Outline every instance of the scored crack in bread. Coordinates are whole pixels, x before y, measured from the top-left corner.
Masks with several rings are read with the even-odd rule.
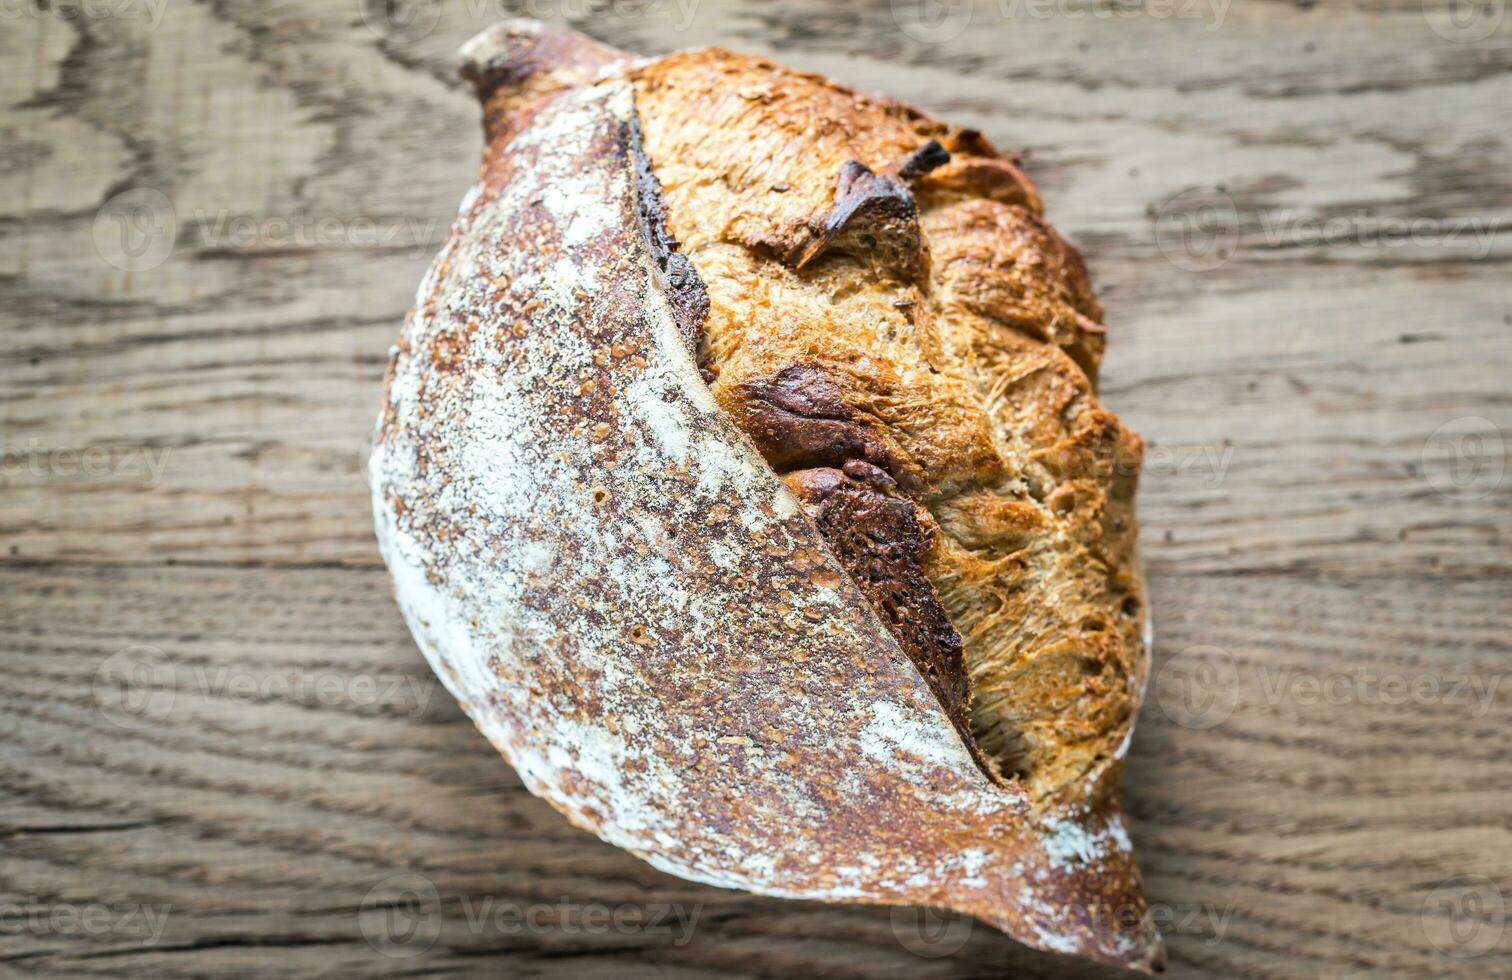
[[[1032,802],[1046,804],[1112,788],[1147,670],[1133,504],[1142,443],[1097,401],[1093,388],[1105,338],[1101,312],[1079,254],[1042,220],[1042,201],[1027,177],[980,134],[944,125],[909,107],[754,58],[718,49],[670,54],[633,72],[644,151],[659,183],[668,229],[706,286],[709,307],[697,353],[715,397],[788,484],[921,671],[991,776],[1022,781]]]

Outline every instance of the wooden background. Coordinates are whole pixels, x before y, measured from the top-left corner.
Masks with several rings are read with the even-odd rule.
[[[682,883],[578,831],[527,792],[431,679],[397,615],[373,542],[362,461],[389,343],[474,169],[480,145],[475,105],[449,71],[456,46],[520,2],[9,0],[0,7],[0,615],[0,974],[155,977],[391,976],[830,977],[1105,976],[1109,973],[1023,950],[985,927],[883,909],[784,902]],[[1132,831],[1178,976],[1504,976],[1512,974],[1512,681],[1509,439],[1512,435],[1512,21],[1501,0],[1480,3],[1157,0],[1120,6],[1070,0],[875,3],[537,0],[522,7],[645,53],[717,41],[904,97],[1027,153],[1055,223],[1088,253],[1112,328],[1103,395],[1153,446],[1140,501],[1158,636],[1154,682],[1124,780]]]

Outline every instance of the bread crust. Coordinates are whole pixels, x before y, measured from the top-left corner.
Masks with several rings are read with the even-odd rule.
[[[948,608],[971,684],[942,689],[947,711],[965,717],[991,777],[1021,781],[1035,807],[1050,807],[1113,791],[1147,672],[1143,590],[1135,547],[1133,497],[1142,443],[1097,402],[1094,387],[1105,339],[1101,310],[1079,253],[1044,221],[1039,194],[1017,165],[979,134],[949,126],[907,106],[758,58],[712,48],[678,53],[633,68],[648,157],[664,188],[668,226],[708,285],[711,307],[703,346],[715,396],[779,473],[861,460],[886,471],[921,509],[932,545],[919,556],[917,608]],[[926,672],[944,656],[937,652],[914,658]]]
[[[1036,812],[1023,788],[989,780],[926,680],[795,498],[705,385],[680,324],[666,269],[643,225],[645,181],[637,178],[636,85],[614,70],[592,82],[540,86],[531,99],[493,89],[487,100],[511,99],[509,119],[496,120],[482,173],[423,283],[392,357],[371,467],[377,535],[406,621],[439,677],[527,785],[575,822],[663,869],[695,880],[791,897],[949,906],[981,917],[1030,945],[1148,969],[1161,955],[1117,805],[1108,795],[1050,812]],[[468,58],[494,66],[512,56],[552,71],[541,51],[570,48],[573,36],[534,25],[505,25],[472,42]]]

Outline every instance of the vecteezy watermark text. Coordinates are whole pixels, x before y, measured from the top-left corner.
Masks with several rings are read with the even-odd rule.
[[[12,20],[27,16],[54,16],[70,21],[111,19],[120,21],[135,20],[144,23],[148,31],[154,30],[161,24],[168,0],[0,0],[0,21]]]
[[[505,935],[546,932],[587,935],[632,934],[668,937],[671,945],[681,947],[691,940],[702,912],[702,905],[686,906],[680,903],[621,903],[613,905],[595,902],[581,903],[565,896],[554,903],[523,903],[500,900],[492,895],[479,899],[462,895],[460,902],[467,928],[474,933],[495,933]]]
[[[1241,662],[1220,646],[1199,645],[1184,649],[1166,658],[1154,678],[1154,699],[1167,719],[1183,727],[1200,730],[1214,727],[1227,721],[1240,703],[1241,691],[1268,707],[1290,706],[1300,708],[1358,706],[1371,709],[1404,706],[1448,706],[1476,718],[1487,716],[1496,702],[1504,679],[1498,672],[1405,670],[1365,664],[1331,671]]]
[[[0,447],[0,482],[9,482],[21,476],[132,480],[148,488],[158,486],[167,467],[172,450],[168,447],[97,446],[80,448],[46,447],[34,439],[25,445]]]
[[[105,936],[126,940],[137,940],[149,945],[158,943],[168,922],[171,905],[134,904],[121,906],[95,902],[80,903],[49,901],[35,895],[18,900],[0,899],[0,935],[22,935],[36,938],[66,936]]]
[[[1268,248],[1291,247],[1312,247],[1341,244],[1367,248],[1403,249],[1408,247],[1453,249],[1464,252],[1474,259],[1484,258],[1490,252],[1495,237],[1501,230],[1501,221],[1479,216],[1465,216],[1437,219],[1422,217],[1378,216],[1363,214],[1344,214],[1325,217],[1290,211],[1266,209],[1258,213],[1262,244]]]
[[[1066,916],[1100,923],[1111,931],[1128,935],[1143,933],[1152,928],[1165,936],[1201,936],[1205,945],[1214,946],[1222,942],[1237,906],[1206,903],[1164,903],[1084,906],[1073,903],[1062,903],[1059,907]],[[974,931],[975,921],[971,916],[951,910],[928,907],[899,906],[890,910],[890,925],[894,936],[903,947],[918,956],[928,959],[950,956],[964,948]]]
[[[133,188],[111,198],[97,211],[92,230],[96,251],[105,262],[126,272],[145,272],[163,264],[185,243],[201,251],[304,250],[343,248],[398,251],[417,259],[435,247],[440,220],[400,216],[395,218],[321,213],[299,208],[286,213],[256,216],[223,210],[195,210],[187,221],[164,193],[153,188]]]
[[[1442,217],[1379,215],[1364,212],[1321,215],[1283,208],[1265,208],[1246,213],[1244,221],[1232,196],[1221,187],[1184,189],[1163,201],[1157,209],[1152,206],[1155,242],[1162,255],[1174,266],[1188,272],[1208,272],[1223,266],[1239,251],[1294,249],[1348,248],[1396,251],[1411,249],[1434,249],[1480,260],[1489,255],[1499,234],[1505,230],[1503,220],[1476,215]]]
[[[609,935],[653,937],[680,948],[692,940],[703,911],[702,904],[584,902],[565,895],[553,901],[514,901],[492,896],[462,895],[455,900],[462,918],[446,918],[442,895],[432,879],[419,873],[400,873],[384,879],[368,891],[358,910],[359,927],[370,946],[382,955],[401,959],[420,955],[436,943],[444,927],[463,930],[468,935]]]
[[[981,26],[995,21],[1008,23],[1057,19],[1072,20],[1182,20],[1201,21],[1204,30],[1213,31],[1222,27],[1232,0],[975,0],[889,0],[893,21],[906,36],[924,43],[943,43],[957,39],[972,25]]]
[[[138,730],[164,723],[178,706],[191,699],[211,704],[246,705],[273,702],[363,710],[378,708],[417,717],[425,712],[438,685],[434,677],[403,673],[351,673],[293,668],[259,671],[240,665],[214,667],[177,663],[158,647],[140,644],[127,647],[106,658],[97,669],[93,681],[93,699],[98,710],[110,723],[127,730]]]
[[[1025,19],[1044,20],[1059,18],[1074,20],[1188,20],[1201,21],[1205,30],[1212,31],[1220,29],[1233,0],[996,0],[995,6],[999,17],[1008,21]]]
[[[1126,458],[1121,455],[1115,460],[1115,469],[1121,475],[1195,478],[1201,480],[1207,488],[1216,488],[1224,482],[1234,455],[1234,446],[1226,442],[1222,444],[1157,444],[1148,446],[1140,456]]]
[[[458,13],[470,22],[483,25],[510,18],[525,17],[545,21],[583,21],[598,18],[635,19],[653,21],[679,33],[691,26],[701,0],[461,0],[450,7],[454,15]],[[372,32],[383,37],[399,35],[418,40],[432,32],[442,17],[442,0],[356,0],[361,18]]]
[[[1302,707],[1357,705],[1371,706],[1442,705],[1467,708],[1471,717],[1482,717],[1490,710],[1503,677],[1498,674],[1465,674],[1454,676],[1394,671],[1362,666],[1350,671],[1326,672],[1300,671],[1292,668],[1260,669],[1257,674],[1265,702],[1272,705],[1289,703]]]
[[[365,216],[339,216],[296,209],[289,214],[258,217],[231,214],[225,210],[214,212],[195,211],[194,222],[201,245],[210,248],[251,249],[256,248],[311,248],[408,249],[412,255],[420,255],[429,245],[439,223],[434,219],[423,220],[407,217],[390,220],[381,220]]]

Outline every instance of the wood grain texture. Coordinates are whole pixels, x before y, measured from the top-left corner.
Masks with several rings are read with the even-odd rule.
[[[1511,481],[1512,377],[1512,27],[1501,0],[1471,10],[1446,2],[1091,5],[983,0],[918,21],[914,2],[351,2],[12,4],[0,17],[0,840],[0,975],[151,977],[344,976],[1108,976],[1018,947],[982,927],[874,909],[782,902],[678,882],[585,835],[528,794],[431,679],[396,613],[373,543],[362,464],[388,346],[477,162],[477,108],[449,71],[458,44],[501,15],[560,15],[611,44],[652,53],[709,42],[750,50],[905,98],[1026,153],[1054,223],[1087,253],[1111,326],[1102,398],[1152,443],[1140,504],[1157,633],[1156,676],[1123,783],[1151,899],[1163,912],[1175,976],[1501,976],[1512,970],[1512,780]]]

